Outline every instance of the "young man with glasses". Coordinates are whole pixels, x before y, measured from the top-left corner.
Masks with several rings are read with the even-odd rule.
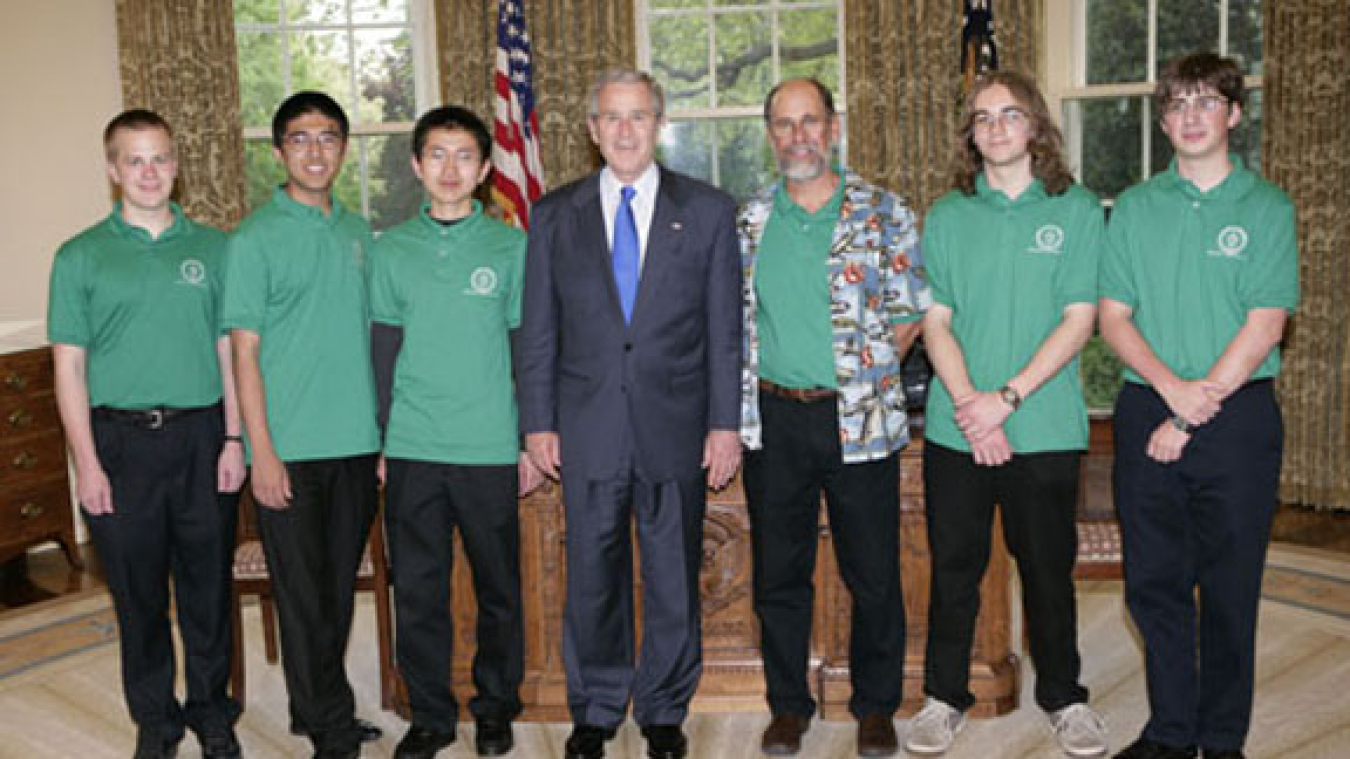
[[[368,223],[331,196],[347,147],[348,121],[340,106],[324,93],[306,91],[295,94],[280,105],[272,124],[274,151],[287,172],[287,182],[238,226],[230,240],[223,321],[231,331],[241,410],[252,460],[251,488],[258,507],[258,521],[277,603],[292,730],[310,736],[318,758],[337,759],[358,756],[361,741],[379,734],[354,718],[354,696],[343,665],[352,620],[354,583],[377,505],[376,461],[380,443],[376,420],[376,397],[370,361],[365,257],[373,241]]]
[[[1102,334],[1127,365],[1126,381],[1115,408],[1114,492],[1122,529],[1126,601],[1145,646],[1150,717],[1138,741],[1117,755],[1118,759],[1190,759],[1201,749],[1204,759],[1239,759],[1250,722],[1254,687],[1255,637],[1262,574],[1281,467],[1283,427],[1272,383],[1280,368],[1279,345],[1287,319],[1299,301],[1295,211],[1287,196],[1230,154],[1230,134],[1243,118],[1243,74],[1232,60],[1200,52],[1172,61],[1160,75],[1155,96],[1175,159],[1166,171],[1120,195],[1110,222],[1102,269],[1100,310]]]
[[[1081,685],[1073,572],[1077,550],[1076,511],[1081,453],[1088,446],[1088,422],[1078,371],[1079,352],[1093,331],[1103,213],[1096,197],[1076,183],[1062,157],[1062,139],[1033,80],[1014,72],[994,72],[977,80],[967,100],[954,166],[955,190],[937,201],[927,219],[922,243],[935,299],[924,320],[925,345],[936,372],[927,401],[924,460],[925,498],[931,565],[929,626],[925,664],[926,705],[912,721],[905,747],[912,753],[934,755],[947,752],[975,699],[969,689],[969,668],[983,576],[988,563],[995,508],[1001,513],[1004,541],[1017,564],[1031,658],[1037,670],[1035,702],[1047,713],[1061,748],[1071,757],[1099,756],[1107,751],[1104,723],[1086,704],[1089,692]]]
[[[115,116],[103,132],[108,176],[121,194],[110,216],[63,244],[53,263],[48,318],[58,404],[76,475],[76,494],[107,579],[118,620],[123,687],[128,709],[138,728],[135,759],[173,758],[186,727],[196,732],[206,759],[235,759],[242,754],[232,727],[240,708],[227,694],[232,647],[229,623],[230,579],[239,489],[245,473],[228,340],[221,335],[219,314],[225,235],[192,221],[171,198],[179,169],[170,125],[156,113],[137,109]],[[175,661],[170,610],[171,583],[184,653],[185,703],[175,697]]]

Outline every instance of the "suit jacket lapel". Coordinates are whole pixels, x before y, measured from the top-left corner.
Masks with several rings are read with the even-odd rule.
[[[646,248],[632,320],[636,322],[647,307],[645,303],[659,298],[663,282],[670,269],[675,256],[679,255],[683,238],[685,234],[684,199],[677,179],[673,178],[671,173],[662,167],[659,187],[651,225],[648,232]]]
[[[586,265],[598,267],[605,282],[613,316],[622,323],[622,309],[613,270],[613,264],[599,189],[599,173],[591,174],[574,198],[577,215],[576,242],[582,254],[577,258]]]

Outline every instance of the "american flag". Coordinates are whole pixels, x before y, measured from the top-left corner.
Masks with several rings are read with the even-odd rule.
[[[528,229],[529,206],[543,193],[543,171],[539,156],[538,123],[534,109],[535,103],[532,82],[531,48],[525,25],[523,0],[498,0],[497,46],[494,82],[495,95],[494,142],[492,160],[495,168],[492,194],[507,220],[524,229]]]

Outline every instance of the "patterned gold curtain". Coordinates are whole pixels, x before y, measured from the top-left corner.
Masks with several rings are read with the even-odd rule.
[[[586,90],[594,77],[609,67],[636,65],[635,3],[604,0],[526,0],[526,17],[534,54],[534,81],[542,144],[542,159],[550,189],[592,172],[599,164],[586,129]],[[488,119],[492,113],[492,76],[495,52],[496,0],[435,0],[442,95],[447,103],[463,104]]]
[[[858,172],[905,197],[920,212],[951,188],[949,167],[961,101],[960,36],[962,25],[962,3],[952,0],[844,0],[847,79],[849,162]],[[1001,68],[1037,74],[1043,0],[998,0],[994,6],[994,27]]]
[[[226,228],[232,227],[247,213],[247,187],[244,174],[244,146],[239,124],[239,101],[232,0],[199,0],[175,4],[158,0],[117,0],[120,68],[125,106],[152,109],[166,118],[174,129],[180,162],[178,194],[187,213],[196,220]]]
[[[1288,192],[1297,206],[1303,300],[1286,341],[1285,368],[1278,387],[1286,420],[1286,443],[1281,492],[1282,501],[1350,511],[1350,297],[1350,271],[1345,254],[1350,247],[1350,155],[1346,150],[1344,115],[1350,111],[1350,8],[1344,0],[1282,0],[1264,3],[1265,71],[1263,158],[1265,173]]]

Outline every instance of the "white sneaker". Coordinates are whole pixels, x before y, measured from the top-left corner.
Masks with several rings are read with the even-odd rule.
[[[965,725],[966,717],[964,713],[937,699],[929,697],[921,711],[911,720],[905,744],[906,750],[911,753],[927,755],[939,755],[945,753],[951,746],[956,736]]]
[[[1062,750],[1071,757],[1094,757],[1104,755],[1108,750],[1106,725],[1101,717],[1084,703],[1076,703],[1048,715],[1052,729]]]

